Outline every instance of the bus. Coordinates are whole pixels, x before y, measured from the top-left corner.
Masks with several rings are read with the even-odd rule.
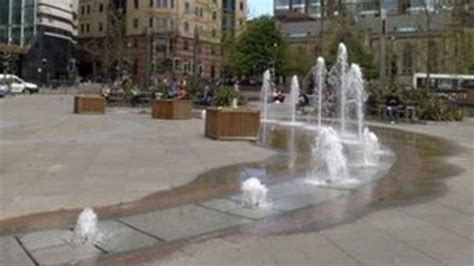
[[[474,75],[454,74],[430,74],[430,88],[437,90],[443,90],[447,91],[452,90],[465,90],[470,88],[474,88]],[[427,73],[415,73],[413,76],[413,87],[416,89],[421,87],[425,87],[426,83]]]

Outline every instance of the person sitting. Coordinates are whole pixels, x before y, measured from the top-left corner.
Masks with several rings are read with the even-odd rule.
[[[285,99],[285,95],[283,94],[282,90],[278,89],[279,90],[274,90],[273,95],[272,93],[273,101],[273,102],[278,103],[283,103]]]
[[[297,108],[302,108],[308,105],[309,105],[309,99],[307,95],[303,92],[300,92],[299,97],[298,95]]]
[[[206,85],[204,90],[203,95],[201,99],[200,104],[206,106],[210,106],[212,103],[213,97],[212,90]]]
[[[180,86],[177,96],[178,101],[179,100],[183,100],[187,98],[186,82],[185,84],[184,82],[182,86]]]
[[[395,124],[398,114],[398,111],[401,107],[401,103],[398,97],[392,93],[387,97],[385,104],[387,112],[387,114],[391,124]]]

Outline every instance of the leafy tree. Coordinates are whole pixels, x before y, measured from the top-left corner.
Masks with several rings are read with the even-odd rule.
[[[287,46],[273,19],[267,16],[262,16],[247,23],[246,27],[236,39],[227,44],[232,47],[227,47],[229,55],[229,64],[234,74],[247,76],[260,75],[266,69],[274,67],[277,73],[282,73],[285,65],[286,53]]]
[[[337,56],[338,45],[341,41],[347,46],[348,58],[349,63],[355,63],[360,65],[363,71],[364,77],[370,79],[377,78],[379,72],[378,68],[374,62],[374,56],[368,51],[366,49],[361,41],[365,33],[362,28],[352,21],[352,16],[348,15],[338,17],[334,25],[334,29],[329,37],[328,35],[330,46],[329,53],[327,57],[327,65],[330,66],[334,64]]]

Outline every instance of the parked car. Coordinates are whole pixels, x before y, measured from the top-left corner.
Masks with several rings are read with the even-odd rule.
[[[0,74],[0,83],[4,84],[8,84],[10,88],[10,93],[26,93],[26,94],[38,92],[39,90],[38,85],[37,85],[33,83],[27,82],[18,77],[19,76],[9,74],[5,75],[6,74]]]
[[[0,98],[2,98],[8,93],[9,89],[7,85],[5,84],[1,84],[0,82]]]

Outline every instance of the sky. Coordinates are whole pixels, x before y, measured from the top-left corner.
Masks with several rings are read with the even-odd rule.
[[[249,7],[249,18],[252,18],[257,17],[261,15],[268,14],[273,14],[273,1],[275,0],[247,0]]]

